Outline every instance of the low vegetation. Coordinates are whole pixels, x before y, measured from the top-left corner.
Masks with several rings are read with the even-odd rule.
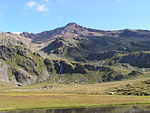
[[[0,94],[0,110],[10,110],[23,109],[48,108],[69,108],[86,107],[110,105],[118,105],[137,104],[149,104],[150,102],[150,98],[148,97],[130,96],[116,96],[90,95],[82,95],[64,94],[50,94],[47,92],[41,94],[38,92],[30,93],[26,94],[20,93],[21,94],[17,94],[14,92],[9,92],[9,94]]]

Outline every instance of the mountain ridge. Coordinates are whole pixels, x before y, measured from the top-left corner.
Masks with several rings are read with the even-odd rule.
[[[82,37],[87,36],[106,36],[115,37],[124,36],[124,34],[128,34],[128,36],[131,35],[136,35],[136,33],[138,33],[142,35],[147,34],[147,32],[149,36],[150,32],[150,31],[146,30],[136,29],[131,29],[115,30],[101,30],[95,29],[84,27],[80,25],[73,22],[72,23],[68,23],[66,26],[57,28],[53,30],[50,30],[44,31],[40,33],[34,33],[36,34],[32,33],[24,32],[20,34],[21,36],[33,39],[33,42],[37,42],[40,43],[40,40],[42,44],[42,40],[45,41],[47,41],[52,38],[63,37],[79,37],[84,36]]]
[[[138,76],[146,76],[149,71],[150,66],[149,61],[150,63],[149,55],[150,57],[150,31],[146,30],[136,30],[130,29],[111,31],[98,30],[89,28],[83,27],[75,23],[70,23],[66,25],[66,26],[54,29],[55,30],[46,31],[36,34],[25,32],[19,35],[8,32],[4,33],[0,33],[0,81],[2,81],[13,85],[22,86],[39,83],[43,81],[48,81],[51,83],[83,84],[92,83],[98,83],[111,81],[122,80],[130,78],[135,78]],[[119,70],[126,70],[125,72]]]
[[[110,31],[98,30],[84,27],[75,23],[70,23],[66,25],[66,26],[54,29],[54,30],[47,31],[35,34],[34,34],[24,33],[20,35],[31,39],[32,39],[32,42],[39,44],[40,44],[41,48],[39,50],[49,55],[52,54],[58,55],[62,57],[70,57],[76,60],[81,60],[96,59],[90,57],[94,55],[92,54],[103,55],[100,53],[104,52],[106,53],[110,51],[128,52],[141,51],[141,50],[145,51],[149,50],[150,32],[150,31],[146,30],[134,29],[129,29]]]

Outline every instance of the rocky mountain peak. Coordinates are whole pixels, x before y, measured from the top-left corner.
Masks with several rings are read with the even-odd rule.
[[[33,33],[25,32],[24,32],[20,34],[21,36],[31,38],[35,35]]]
[[[82,27],[78,24],[73,22],[69,23],[64,27],[77,27],[75,28],[80,27]]]
[[[150,31],[143,30],[129,29],[120,30],[112,31],[99,30],[95,29],[89,28],[84,27],[76,23],[72,22],[68,24],[63,27],[57,28],[53,30],[50,30],[35,34],[26,32],[21,33],[20,35],[24,37],[26,37],[32,39],[33,42],[37,43],[41,43],[50,41],[54,39],[61,38],[70,38],[68,39],[72,38],[85,37],[110,37],[119,38],[123,37],[125,38],[134,37],[138,38],[143,37],[150,37]]]
[[[20,34],[26,35],[30,35],[30,33],[28,32],[24,32]]]
[[[65,33],[70,34],[77,34],[82,31],[85,31],[87,29],[75,23],[70,23],[68,24],[64,27],[62,29],[62,33],[67,34]]]

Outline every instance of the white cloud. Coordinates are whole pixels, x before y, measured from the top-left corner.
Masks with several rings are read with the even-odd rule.
[[[33,8],[37,11],[40,12],[44,12],[49,10],[48,7],[47,8],[45,4],[41,4],[37,2],[35,2],[31,0],[32,1],[27,2],[26,4],[29,8]],[[48,0],[41,0],[44,2],[48,2]]]
[[[46,6],[42,4],[43,5],[37,5],[37,11],[42,12],[50,10],[46,7]]]
[[[28,1],[30,2],[27,2],[26,6],[27,4],[27,6],[32,8],[32,7],[36,6],[37,3],[33,1]]]

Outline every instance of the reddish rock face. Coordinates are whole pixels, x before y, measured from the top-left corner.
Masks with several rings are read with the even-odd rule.
[[[134,37],[139,38],[143,37],[141,38],[149,37],[150,35],[150,31],[146,30],[127,29],[122,30],[110,31],[98,30],[84,27],[79,25],[75,23],[70,23],[66,25],[67,26],[62,27],[52,30],[46,31],[39,33],[35,34],[26,32],[21,33],[20,35],[24,37],[30,38],[34,41],[32,42],[41,43],[46,42],[54,38],[68,38],[85,37],[100,36],[106,37],[123,38],[127,38]]]
[[[48,31],[46,31],[39,33],[35,34],[26,32],[24,32],[20,34],[21,36],[33,39],[33,42],[42,42],[40,43],[47,41],[48,41],[53,38],[61,38],[59,37],[68,38],[73,38],[81,36],[102,36],[104,32],[100,30],[91,29],[84,27],[81,26],[75,23],[70,23],[66,25],[66,26],[52,30]]]

